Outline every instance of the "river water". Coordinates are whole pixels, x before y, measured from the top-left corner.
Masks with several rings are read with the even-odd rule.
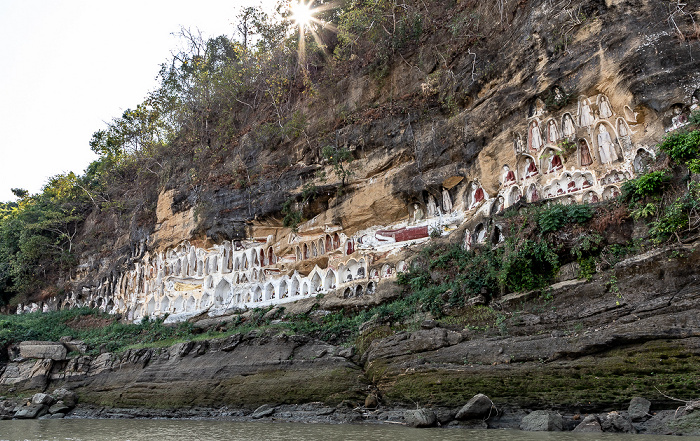
[[[65,419],[61,420],[24,420],[0,421],[0,440],[103,441],[111,440],[148,441],[172,440],[243,441],[298,441],[325,441],[332,440],[355,441],[457,441],[512,441],[521,440],[592,441],[596,440],[655,441],[680,439],[676,437],[641,435],[590,434],[530,432],[511,430],[418,429],[389,425],[336,425],[291,423],[235,422],[200,420],[170,420],[126,419],[107,420],[93,419]],[[684,437],[683,440],[700,441],[700,437]]]

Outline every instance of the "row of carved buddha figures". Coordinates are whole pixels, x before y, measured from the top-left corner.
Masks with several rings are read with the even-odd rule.
[[[498,213],[522,200],[526,202],[537,202],[543,199],[560,199],[562,203],[595,203],[617,197],[620,193],[620,184],[633,176],[626,168],[620,167],[606,172],[596,179],[593,172],[585,169],[569,171],[564,171],[544,185],[540,185],[535,182],[522,186],[517,184],[502,188],[498,195],[494,199],[489,210],[491,216]],[[639,157],[644,157],[652,155],[648,151],[640,149]]]
[[[636,124],[636,116],[628,106],[624,106],[623,117],[615,114],[607,97],[601,94],[595,98],[597,110],[593,110],[590,98],[583,96],[579,98],[578,111],[576,118],[569,112],[565,112],[561,117],[540,118],[545,112],[536,112],[528,120],[527,148],[519,132],[513,135],[514,148],[518,162],[518,166],[509,181],[524,180],[542,173],[551,173],[563,167],[562,153],[566,152],[568,157],[575,150],[575,158],[569,158],[569,162],[575,159],[578,166],[592,166],[596,161],[602,164],[609,164],[623,159],[623,152],[630,144],[631,131],[629,124]]]

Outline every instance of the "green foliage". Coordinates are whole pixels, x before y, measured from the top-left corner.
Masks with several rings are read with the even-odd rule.
[[[622,187],[622,192],[623,198],[632,202],[637,202],[651,196],[658,195],[667,185],[671,181],[671,177],[665,170],[660,170],[645,174],[624,183]]]
[[[650,202],[650,203],[640,205],[631,212],[632,217],[636,220],[643,218],[651,217],[657,213],[658,209],[658,205]]]
[[[284,202],[281,212],[284,216],[283,221],[283,226],[291,228],[293,232],[297,233],[299,224],[303,221],[303,214],[301,210],[297,210],[293,208],[293,204],[295,203],[294,199],[289,199]]]
[[[78,177],[73,172],[52,177],[39,194],[30,196],[27,192],[15,192],[23,196],[18,203],[5,204],[0,217],[0,304],[6,304],[15,293],[28,294],[39,290],[46,282],[47,274],[66,272],[75,264],[75,238],[80,225],[90,206],[89,194],[86,189],[92,187],[88,177]]]
[[[574,101],[577,94],[574,92],[569,92],[559,87],[555,86],[547,91],[542,97],[544,103],[547,109],[552,110],[557,110]],[[565,45],[571,41],[568,40],[561,40],[563,45]],[[554,52],[558,52],[557,47]]]
[[[176,326],[165,326],[162,319],[154,320],[144,320],[138,324],[124,324],[116,322],[113,316],[86,308],[78,308],[69,310],[44,313],[39,312],[27,314],[6,316],[0,316],[0,347],[26,340],[58,341],[61,336],[70,335],[87,343],[92,353],[98,353],[100,348],[109,351],[115,351],[123,349],[131,345],[161,343],[171,342],[177,339],[188,339],[194,337],[194,329],[190,323],[182,323]],[[85,320],[103,323],[92,327],[70,326]]]
[[[663,140],[659,147],[662,151],[666,152],[671,159],[679,163],[685,163],[698,157],[700,145],[700,130],[689,131],[681,130],[677,130],[668,134]]]
[[[594,257],[588,257],[578,260],[579,266],[579,271],[577,275],[578,279],[586,279],[590,281],[596,272],[596,262]]]
[[[506,241],[506,246],[498,273],[500,285],[507,291],[525,291],[540,288],[548,284],[553,278],[559,268],[559,258],[552,246],[546,241],[523,240],[519,242],[511,238]],[[498,261],[493,264],[497,265]]]
[[[657,219],[651,223],[650,233],[654,236],[657,241],[663,240],[672,235],[677,235],[682,234],[696,227],[700,224],[700,183],[691,182],[688,187],[688,191],[683,194],[672,202],[665,206]]]
[[[354,173],[346,168],[353,160],[352,154],[348,148],[328,145],[322,148],[322,157],[331,165],[336,178],[341,179],[341,186],[345,186],[346,180],[352,176]]]
[[[537,222],[543,235],[544,234],[556,231],[560,229],[564,226],[570,223],[584,224],[593,217],[593,212],[590,206],[586,204],[580,205],[575,204],[566,206],[558,204],[553,205],[537,213]]]
[[[417,306],[419,310],[430,312],[437,317],[441,317],[443,306],[462,306],[465,298],[481,294],[492,298],[501,292],[524,291],[540,288],[550,282],[559,266],[558,256],[553,248],[546,241],[520,240],[507,238],[503,247],[492,250],[467,251],[457,245],[425,247],[416,263],[407,273],[399,274],[398,283],[410,287],[411,304]]]
[[[404,2],[400,3],[395,0],[352,0],[345,3],[337,15],[338,44],[334,52],[336,57],[342,59],[350,59],[355,55],[362,54],[363,59],[376,79],[384,78],[388,74],[393,54],[406,48],[418,41],[423,32],[424,24],[423,9],[424,5],[419,2]]]
[[[691,125],[700,126],[700,110],[696,110],[689,115],[688,121]]]
[[[281,212],[284,216],[283,225],[291,228],[293,232],[297,233],[299,224],[301,224],[303,220],[303,209],[296,209],[294,208],[297,204],[294,197],[293,197],[286,200],[283,204]],[[301,194],[301,202],[298,203],[298,206],[302,207],[314,197],[317,189],[313,184],[308,183],[305,184]]]

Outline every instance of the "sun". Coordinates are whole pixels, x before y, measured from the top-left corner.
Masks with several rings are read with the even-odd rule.
[[[312,0],[307,3],[304,2],[304,0],[300,0],[297,2],[292,2],[290,6],[291,14],[291,19],[302,28],[308,28],[314,19],[314,12],[311,7]]]

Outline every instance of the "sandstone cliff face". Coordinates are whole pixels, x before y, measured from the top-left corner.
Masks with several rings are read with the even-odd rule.
[[[357,401],[363,398],[368,385],[359,366],[346,359],[353,353],[303,336],[274,335],[268,336],[252,333],[245,336],[238,334],[226,339],[222,339],[183,343],[164,349],[129,350],[121,354],[104,353],[96,357],[82,356],[65,361],[31,360],[8,364],[0,380],[4,389],[11,388],[25,390],[44,389],[50,385],[61,384],[79,393],[81,402],[112,407],[183,408],[194,406],[218,407],[227,406],[253,408],[265,403],[298,403],[322,401],[334,405],[346,399]]]
[[[129,257],[121,246],[108,258],[91,264],[74,280],[72,296],[62,305],[91,304],[126,313],[128,297],[139,297],[129,305],[133,316],[152,314],[164,300],[162,290],[151,311],[145,306],[149,300],[142,282],[125,283],[124,279],[150,277],[154,283],[164,255],[187,239],[204,261],[216,244],[224,248],[227,240],[253,240],[242,245],[247,248],[264,241],[276,256],[270,268],[274,274],[309,276],[316,263],[321,271],[348,263],[346,241],[381,268],[384,253],[372,244],[362,247],[357,243],[380,227],[403,228],[420,213],[427,227],[452,229],[466,220],[470,224],[464,243],[488,239],[497,226],[481,220],[516,203],[547,199],[563,203],[599,201],[616,195],[622,182],[634,176],[655,157],[655,145],[667,129],[681,126],[690,107],[698,103],[700,85],[697,74],[698,39],[685,38],[693,33],[691,15],[679,13],[673,6],[649,1],[550,3],[508,4],[501,14],[484,5],[452,5],[453,21],[432,23],[419,45],[400,56],[384,79],[359,72],[297,105],[309,120],[305,139],[289,140],[271,149],[251,133],[243,136],[229,154],[230,162],[207,172],[210,176],[194,187],[189,177],[173,178],[158,200],[155,223],[148,230],[140,227],[119,243],[132,241]],[[354,157],[349,184],[338,193],[331,166],[323,160],[320,149],[325,142],[349,149]],[[331,253],[329,248],[304,255],[296,249],[333,233],[341,233],[340,261],[308,263],[314,257]],[[282,226],[280,210],[287,199],[307,218],[296,234]],[[219,175],[242,165],[249,175],[245,185],[214,185]],[[476,49],[469,45],[470,26],[477,26],[480,43]],[[300,197],[303,187],[315,186],[315,197],[309,200]],[[242,298],[255,296],[255,287],[241,291]],[[329,121],[329,109],[345,116]],[[206,288],[195,294],[198,309]],[[438,217],[448,212],[460,214],[453,219]],[[169,292],[168,304],[177,301],[173,290]],[[328,180],[318,180],[317,171],[324,171]],[[678,27],[670,26],[669,16]]]

